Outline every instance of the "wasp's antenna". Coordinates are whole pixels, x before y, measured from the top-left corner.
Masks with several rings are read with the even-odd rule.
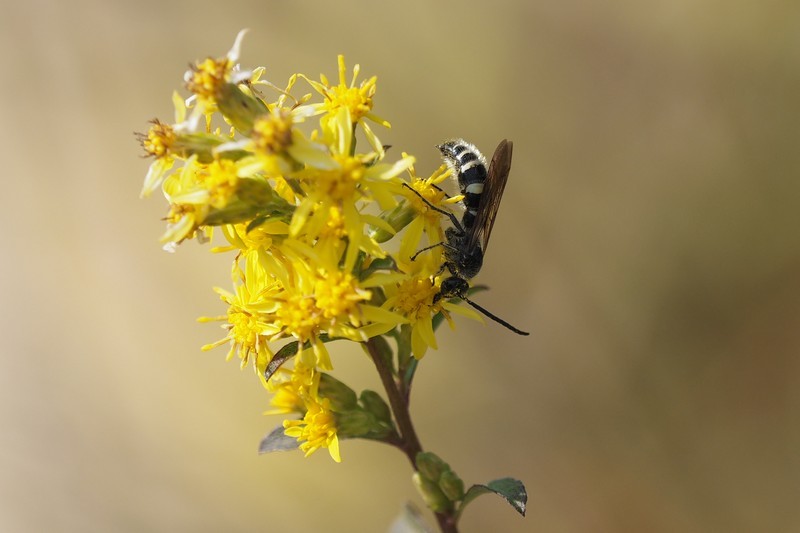
[[[464,296],[458,296],[480,312],[489,318],[502,325],[508,329],[519,335],[526,336],[530,335],[530,333],[521,330],[513,326],[507,322],[493,314],[478,304],[470,300]]]

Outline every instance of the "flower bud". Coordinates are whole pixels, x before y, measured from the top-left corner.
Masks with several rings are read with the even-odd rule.
[[[271,218],[290,220],[294,208],[274,192],[267,181],[259,179],[241,178],[237,182],[235,195],[222,207],[211,209],[203,221],[204,225],[214,226],[239,223],[251,220],[260,215],[269,214]]]
[[[338,435],[343,438],[350,438],[365,437],[371,434],[377,426],[374,417],[369,413],[360,409],[357,409],[336,413],[336,422]]]
[[[448,499],[436,483],[427,479],[417,471],[412,477],[413,482],[428,507],[435,512],[445,512],[453,508],[453,502]]]
[[[419,213],[406,201],[402,201],[391,210],[381,213],[380,218],[385,221],[397,232],[401,230],[411,222]],[[385,229],[377,227],[371,226],[368,231],[368,235],[378,243],[382,243],[391,239],[394,235]]]
[[[204,133],[180,133],[175,136],[171,151],[175,154],[185,159],[195,155],[200,163],[207,164],[211,163],[215,157],[213,150],[222,144],[223,140],[216,135]],[[228,152],[225,157],[233,159]]]
[[[216,104],[220,111],[226,119],[228,119],[235,129],[247,135],[252,131],[256,118],[263,114],[268,112],[267,106],[260,100],[251,95],[244,92],[236,85],[232,83],[227,83],[221,87]]]
[[[427,479],[437,484],[442,474],[442,473],[449,470],[449,465],[432,452],[420,452],[416,457],[416,466],[421,475]]]
[[[464,497],[464,483],[453,470],[445,470],[442,474],[439,480],[439,486],[443,493],[452,501],[461,501]]]

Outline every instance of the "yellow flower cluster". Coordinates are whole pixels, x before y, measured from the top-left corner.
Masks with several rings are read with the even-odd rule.
[[[156,120],[140,139],[147,154],[154,157],[141,194],[147,197],[160,186],[169,204],[163,243],[170,250],[188,238],[210,239],[216,227],[227,242],[214,251],[233,251],[233,291],[215,289],[229,308],[224,316],[201,319],[222,321],[227,335],[203,349],[229,344],[228,359],[238,355],[243,367],[250,362],[273,396],[273,406],[281,413],[297,413],[301,418],[286,421],[286,435],[296,437],[307,454],[324,446],[338,462],[337,421],[342,410],[355,404],[331,401],[320,392],[319,379],[333,367],[325,343],[339,338],[361,343],[381,334],[409,338],[412,355],[420,359],[429,347],[436,348],[433,317],[453,311],[473,316],[472,312],[445,301],[434,303],[444,266],[440,247],[411,260],[418,248],[443,241],[442,218],[402,184],[406,183],[435,206],[453,203],[437,186],[450,172],[441,167],[428,178],[416,177],[413,157],[403,153],[393,161],[367,121],[389,128],[389,123],[373,113],[377,78],[358,82],[359,66],[348,81],[344,59],[339,55],[339,83],[333,84],[323,76],[319,82],[297,73],[281,88],[261,78],[264,68],[243,72],[237,64],[242,34],[224,58],[209,58],[194,65],[184,79],[192,95],[187,101],[174,94],[175,122],[169,125]],[[275,354],[270,346],[282,340],[297,344],[293,370],[266,371]],[[296,98],[291,94],[298,82],[307,83],[312,92]],[[395,234],[405,228],[399,244],[389,248]],[[357,149],[357,138],[364,137],[368,150]]]

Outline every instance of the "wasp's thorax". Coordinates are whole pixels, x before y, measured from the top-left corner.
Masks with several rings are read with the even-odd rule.
[[[483,252],[479,244],[472,249],[468,249],[467,245],[468,234],[455,228],[446,228],[445,233],[447,246],[444,247],[445,263],[448,269],[453,276],[469,279],[477,275],[482,266],[483,258]]]

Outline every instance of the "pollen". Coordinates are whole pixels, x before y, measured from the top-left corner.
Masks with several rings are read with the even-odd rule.
[[[201,99],[212,100],[217,99],[222,92],[222,88],[229,82],[229,74],[232,67],[231,62],[228,58],[215,59],[211,58],[207,58],[203,62],[193,65],[187,76],[186,83],[186,88]]]
[[[167,156],[176,139],[176,135],[173,129],[170,125],[162,123],[158,119],[154,119],[151,126],[146,135],[142,134],[138,134],[140,142],[147,155],[157,158],[162,158]]]
[[[218,160],[211,163],[207,168],[203,177],[203,186],[209,191],[209,205],[215,208],[220,209],[226,207],[236,192],[239,179],[237,173],[237,169],[235,163],[229,160]]]
[[[365,83],[360,87],[346,87],[341,85],[330,88],[327,94],[326,111],[331,112],[343,107],[348,109],[354,122],[359,120],[372,111],[373,103],[373,97],[375,90],[374,78]]]
[[[293,121],[290,112],[285,109],[279,109],[271,113],[263,115],[255,121],[251,135],[256,149],[260,153],[268,155],[279,153],[285,150],[292,143],[292,131]]]
[[[263,324],[259,321],[258,317],[235,306],[231,306],[227,314],[230,330],[230,336],[234,342],[248,352],[256,349],[258,338],[263,329]]]
[[[416,178],[412,182],[410,186],[432,205],[437,206],[441,205],[446,196],[444,192],[436,187],[428,180]],[[409,191],[406,196],[411,202],[415,209],[423,216],[433,222],[438,222],[442,215],[433,210],[423,202],[421,198]]]
[[[170,205],[169,212],[165,218],[166,221],[170,224],[176,224],[188,217],[200,218],[202,215],[203,207],[191,204],[184,204],[174,203]]]
[[[333,201],[338,203],[349,200],[353,200],[358,185],[366,173],[366,169],[361,161],[357,158],[346,156],[335,156],[340,165],[339,169],[328,171],[320,171],[317,178],[321,187],[321,191]]]
[[[354,84],[360,70],[359,64],[353,68],[353,77],[351,83],[347,85],[346,74],[346,68],[344,58],[341,54],[338,58],[340,83],[332,87],[328,86],[324,93],[325,98],[324,107],[327,112],[334,112],[343,107],[349,110],[351,119],[354,123],[370,113],[373,107],[373,98],[375,94],[377,78],[375,76],[361,83],[357,88]]]
[[[345,219],[341,209],[337,206],[332,206],[328,211],[328,216],[325,225],[322,229],[320,236],[330,240],[342,240],[346,235]]]
[[[439,291],[430,278],[412,278],[402,282],[398,288],[397,293],[397,299],[394,303],[394,308],[413,322],[430,315],[433,298]]]
[[[316,304],[326,319],[333,319],[339,317],[346,317],[354,313],[359,301],[368,300],[371,296],[370,292],[357,288],[355,278],[351,275],[336,271],[317,281],[315,287]]]
[[[300,339],[310,339],[319,329],[321,322],[321,312],[317,307],[313,298],[301,295],[292,295],[285,300],[278,308],[277,313],[278,323],[283,326],[286,332]]]
[[[324,447],[328,448],[334,460],[341,462],[338,452],[338,446],[336,422],[334,415],[330,408],[330,401],[326,398],[322,398],[321,401],[310,402],[303,420],[284,420],[285,435],[296,438],[301,442],[299,448],[308,456],[320,448]]]

